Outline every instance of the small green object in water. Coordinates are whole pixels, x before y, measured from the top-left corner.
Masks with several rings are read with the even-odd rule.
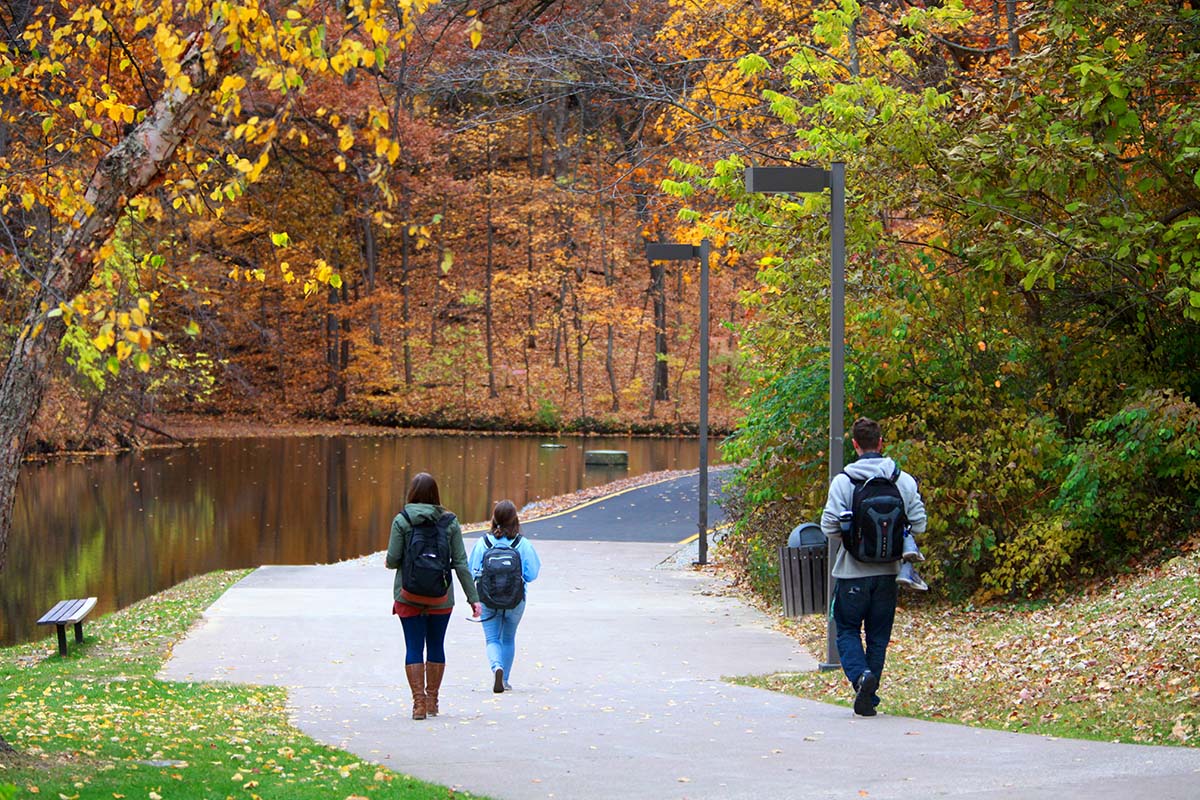
[[[590,450],[585,452],[585,464],[606,465],[628,465],[628,455],[627,451],[613,450]]]

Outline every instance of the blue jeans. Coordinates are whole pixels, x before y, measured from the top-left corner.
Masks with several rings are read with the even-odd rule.
[[[510,678],[515,654],[515,642],[517,630],[527,604],[523,601],[511,610],[494,610],[484,605],[482,611],[482,625],[486,643],[486,652],[492,672],[502,667],[505,681]]]
[[[835,625],[838,654],[845,675],[853,686],[868,667],[877,678],[882,675],[894,620],[897,601],[897,585],[894,574],[859,578],[836,578],[831,616]],[[864,650],[863,633],[867,642]]]
[[[444,642],[451,614],[423,614],[418,616],[401,618],[406,646],[406,665],[426,662],[445,663]]]

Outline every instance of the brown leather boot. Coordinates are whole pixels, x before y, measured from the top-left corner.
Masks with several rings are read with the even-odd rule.
[[[434,718],[439,714],[438,703],[438,692],[444,675],[445,663],[431,662],[425,662],[425,690],[427,715]]]
[[[425,688],[425,663],[405,664],[406,675],[413,695],[413,710],[412,719],[417,720],[424,720],[427,715],[427,708]]]

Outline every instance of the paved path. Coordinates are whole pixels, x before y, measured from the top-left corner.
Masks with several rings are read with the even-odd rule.
[[[584,503],[571,509],[526,523],[522,527],[530,537],[539,541],[550,539],[628,542],[653,542],[676,543],[698,533],[699,492],[697,475],[690,475],[645,486],[635,487]],[[724,513],[718,502],[725,473],[722,469],[713,469],[709,475],[709,496],[707,519],[710,531],[724,521]]]
[[[552,538],[554,531],[611,530],[612,503],[608,500],[526,528],[544,560],[544,577],[530,587],[530,605],[521,627],[511,692],[493,695],[479,628],[458,611],[451,622],[441,717],[414,723],[402,668],[403,646],[399,623],[388,615],[392,577],[379,555],[329,566],[260,568],[225,594],[176,650],[161,674],[167,679],[230,681],[288,686],[296,724],[310,735],[402,772],[494,798],[578,800],[696,798],[1040,798],[1191,800],[1200,797],[1200,750],[1106,744],[997,732],[888,716],[856,719],[848,709],[727,684],[722,676],[814,669],[814,660],[770,626],[772,621],[730,596],[709,575],[688,568],[691,556],[668,541],[584,541]],[[662,486],[621,495],[639,513],[622,528],[656,527],[650,496]],[[680,519],[679,540],[694,531],[694,519]]]

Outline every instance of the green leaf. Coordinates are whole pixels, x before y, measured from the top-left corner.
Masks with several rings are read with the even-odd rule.
[[[750,54],[743,57],[739,60],[737,65],[739,70],[745,75],[750,76],[768,70],[770,66],[769,62],[764,58],[757,54]]]
[[[341,289],[343,282],[339,274],[334,273],[330,278],[329,282],[330,286],[336,289]]]
[[[200,332],[200,328],[194,320],[190,320],[184,330],[185,334],[191,337],[197,336]]]
[[[286,232],[276,233],[270,233],[270,238],[273,244],[278,247],[286,247],[290,242],[289,236]]]

